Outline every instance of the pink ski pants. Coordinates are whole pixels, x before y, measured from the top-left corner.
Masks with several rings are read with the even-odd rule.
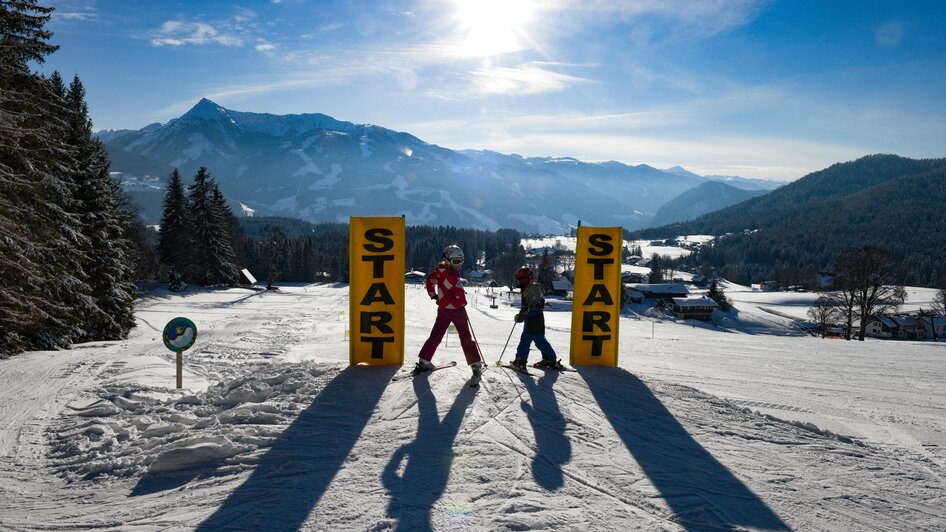
[[[470,364],[483,361],[477,345],[472,336],[468,316],[465,308],[453,309],[439,308],[435,322],[430,333],[429,337],[420,351],[419,358],[430,362],[451,321],[455,325],[466,360]]]

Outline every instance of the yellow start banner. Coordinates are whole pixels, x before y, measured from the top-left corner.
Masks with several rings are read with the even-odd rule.
[[[404,345],[405,278],[405,219],[401,217],[350,217],[349,266],[350,294],[350,364],[403,365]]]
[[[574,365],[604,365],[616,367],[618,363],[618,352],[619,320],[622,294],[621,277],[621,253],[623,245],[623,231],[621,227],[601,228],[579,226],[577,236],[570,351],[570,363]]]

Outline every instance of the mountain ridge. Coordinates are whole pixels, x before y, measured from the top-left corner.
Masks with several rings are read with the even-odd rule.
[[[877,154],[830,166],[766,194],[702,216],[694,220],[631,232],[625,238],[662,238],[683,234],[727,235],[692,259],[705,261],[710,265],[725,269],[723,276],[746,284],[770,278],[779,271],[799,270],[816,271],[830,266],[844,249],[869,245],[881,247],[900,258],[904,283],[917,286],[935,286],[946,283],[946,231],[946,159],[912,159],[890,154]]]
[[[314,222],[345,221],[349,215],[404,215],[410,224],[452,225],[485,229],[513,227],[532,232],[566,233],[579,222],[604,226],[642,227],[664,202],[705,180],[698,177],[674,175],[646,165],[632,166],[617,162],[588,163],[572,158],[528,158],[484,150],[451,150],[424,141],[411,134],[374,125],[345,122],[320,113],[279,115],[228,110],[205,98],[187,112],[161,126],[150,125],[143,129],[98,132],[114,162],[112,169],[131,182],[149,175],[165,179],[170,167],[178,167],[183,175],[192,175],[199,166],[207,166],[231,201],[245,204],[262,215],[296,216]]]

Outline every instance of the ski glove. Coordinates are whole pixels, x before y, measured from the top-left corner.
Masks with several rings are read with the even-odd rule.
[[[438,298],[436,294],[430,294],[430,299],[436,301]]]
[[[514,321],[517,323],[524,321],[524,316],[521,314],[517,314],[516,316],[515,314]]]

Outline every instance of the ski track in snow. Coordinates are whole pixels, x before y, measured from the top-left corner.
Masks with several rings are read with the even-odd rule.
[[[529,377],[490,365],[479,388],[466,386],[470,375],[454,335],[439,347],[435,362],[459,361],[459,366],[411,379],[390,380],[408,371],[436,313],[420,287],[409,286],[405,367],[347,368],[347,285],[292,285],[273,292],[239,289],[173,294],[157,289],[139,303],[139,325],[125,341],[82,344],[68,351],[28,353],[0,363],[0,530],[294,529],[329,530],[689,530],[693,529],[942,530],[946,524],[946,428],[941,346],[921,343],[844,342],[793,336],[790,320],[756,308],[757,292],[739,307],[740,293],[726,289],[742,312],[727,318],[725,329],[633,312],[621,320],[621,368],[580,368],[578,373],[541,372]],[[469,289],[471,321],[489,363],[501,353],[516,309],[504,304],[494,310],[476,289]],[[200,331],[194,348],[185,353],[185,390],[173,390],[174,357],[161,343],[159,328],[178,315],[193,317]],[[549,340],[566,361],[570,313],[547,312]],[[503,358],[512,357],[514,338]]]

